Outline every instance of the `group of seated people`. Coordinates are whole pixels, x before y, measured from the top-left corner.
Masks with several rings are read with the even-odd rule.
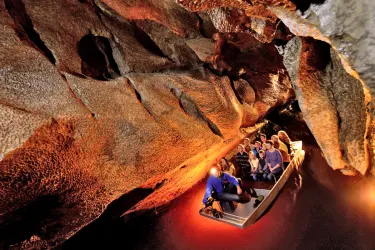
[[[282,173],[284,168],[286,168],[290,161],[290,157],[293,153],[290,144],[290,139],[285,131],[279,131],[277,135],[272,135],[271,140],[267,140],[265,133],[260,135],[260,141],[256,141],[252,145],[249,138],[245,138],[242,144],[238,145],[237,152],[235,156],[235,162],[238,168],[242,173],[243,178],[249,177],[255,181],[274,180],[274,177],[279,177]],[[236,168],[223,157],[220,164],[223,170],[232,175],[236,175]]]
[[[242,177],[249,177],[256,181],[268,180],[272,181],[276,177],[280,176],[283,172],[283,167],[288,165],[290,161],[290,155],[293,154],[290,146],[291,142],[288,135],[285,131],[279,131],[277,135],[271,136],[271,140],[267,140],[266,135],[261,133],[260,138],[261,141],[256,141],[252,145],[249,138],[245,138],[243,144],[238,145],[237,153],[234,158],[238,168],[242,173]],[[207,205],[208,198],[214,195],[214,198],[223,201],[240,201],[242,197],[241,180],[234,176],[239,176],[236,172],[236,168],[227,159],[222,158],[219,164],[213,165],[212,172],[207,182],[206,189],[203,200],[203,207],[204,209]]]

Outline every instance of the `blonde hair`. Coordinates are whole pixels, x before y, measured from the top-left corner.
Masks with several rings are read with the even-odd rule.
[[[279,139],[283,142],[287,142],[285,143],[290,144],[291,141],[288,135],[285,131],[281,130],[279,132],[278,130],[278,135],[283,135],[284,139],[283,140]]]
[[[256,154],[255,156],[254,152],[251,151],[248,153],[250,158],[251,157],[253,156],[256,157]]]
[[[279,135],[273,135],[272,134],[271,139],[273,138],[277,138],[277,142],[278,141],[281,139],[277,136]]]

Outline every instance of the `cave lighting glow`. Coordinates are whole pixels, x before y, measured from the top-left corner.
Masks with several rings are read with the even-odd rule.
[[[210,169],[210,173],[211,175],[215,175],[217,172],[217,168],[214,167]]]

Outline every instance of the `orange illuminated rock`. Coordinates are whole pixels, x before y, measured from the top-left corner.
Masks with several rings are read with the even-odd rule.
[[[133,20],[151,20],[159,23],[181,36],[196,36],[198,32],[199,24],[198,18],[193,14],[183,9],[173,0],[160,1],[158,0],[130,0],[132,1],[124,0],[98,0],[96,2],[101,9],[108,13],[114,12],[126,19]]]
[[[81,1],[56,1],[0,0],[0,125],[1,133],[0,148],[5,157],[0,162],[0,220],[2,224],[0,239],[4,247],[49,248],[61,243],[102,214],[109,204],[123,195],[139,187],[150,189],[152,193],[131,210],[141,210],[163,205],[189,189],[205,176],[208,166],[222,157],[245,137],[256,132],[262,119],[271,108],[287,103],[294,95],[279,54],[273,44],[263,44],[248,34],[214,34],[215,40],[210,39],[215,29],[208,15],[191,13],[172,0],[164,1],[85,0]],[[272,23],[275,19],[260,1],[247,10],[246,15],[256,20],[259,33],[264,22]],[[13,225],[19,221],[32,226],[29,232]],[[266,38],[272,40],[273,34]]]

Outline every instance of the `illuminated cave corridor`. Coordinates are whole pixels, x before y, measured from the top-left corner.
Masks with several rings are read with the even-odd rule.
[[[0,249],[341,249],[375,249],[375,215],[375,113],[374,109],[375,73],[375,0],[74,0],[0,0]],[[256,198],[265,200],[245,219],[257,221],[243,230],[202,215],[202,200],[206,182],[216,176],[210,169],[223,157],[230,158],[243,180],[242,190],[251,193],[249,184],[264,190],[265,198],[254,195],[250,200],[238,204],[237,211],[249,209]],[[273,151],[273,143],[264,142],[267,162],[273,152],[280,152],[279,166],[292,159],[280,173],[273,172],[265,177],[277,183],[250,181],[239,161],[231,159],[247,137],[253,144],[262,132],[269,138],[284,129],[293,141],[302,141],[303,148],[286,152],[276,135],[277,150]],[[240,225],[243,218],[232,211],[231,219]],[[224,208],[218,215],[227,216]],[[237,180],[232,178],[239,194]],[[254,163],[245,159],[245,165]]]
[[[290,120],[286,125],[295,136],[303,136],[307,155],[301,168],[294,172],[274,203],[264,216],[255,224],[245,229],[241,229],[215,221],[204,218],[197,213],[205,187],[205,181],[201,182],[166,207],[150,211],[146,215],[127,218],[109,218],[105,216],[80,232],[63,244],[62,249],[102,248],[157,249],[372,249],[375,242],[373,238],[375,218],[375,193],[371,194],[375,189],[368,191],[372,184],[365,179],[348,177],[332,170],[327,163],[313,137],[304,123],[300,121]],[[140,196],[148,192],[137,190]],[[130,200],[135,197],[130,194]],[[110,213],[115,214],[113,208]]]

